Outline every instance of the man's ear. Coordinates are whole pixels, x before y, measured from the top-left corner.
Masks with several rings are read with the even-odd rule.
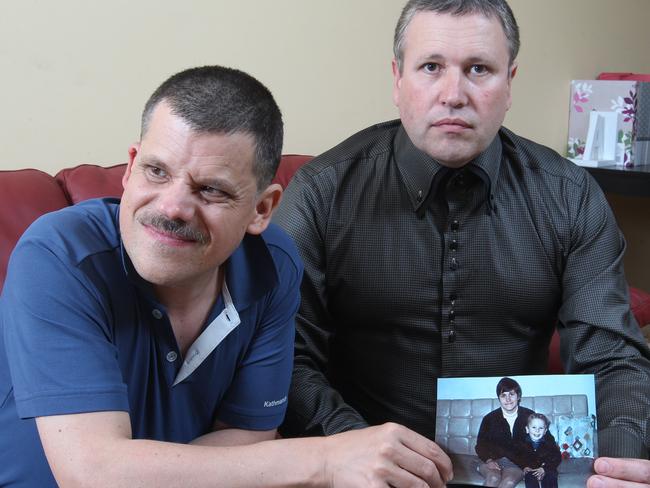
[[[128,150],[129,158],[125,172],[122,178],[122,184],[123,188],[125,188],[132,171],[134,161],[140,149],[140,143],[136,142],[130,146]]]
[[[280,202],[283,190],[281,185],[277,184],[271,184],[262,192],[258,198],[255,209],[255,215],[253,219],[249,224],[247,228],[247,233],[257,235],[263,232],[269,225],[273,212]]]
[[[518,63],[515,61],[514,61],[509,68],[509,77],[511,81],[515,76],[517,72],[518,67]]]
[[[399,67],[396,59],[393,59],[392,62],[393,84],[393,101],[395,105],[399,107],[399,95],[401,80],[401,75]]]
[[[508,111],[511,106],[512,102],[511,91],[512,85],[512,81],[515,76],[517,72],[518,66],[517,62],[513,62],[508,69],[509,69],[508,78],[507,96],[506,107]]]

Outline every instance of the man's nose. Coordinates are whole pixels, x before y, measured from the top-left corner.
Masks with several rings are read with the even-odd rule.
[[[158,200],[158,210],[170,220],[181,220],[187,222],[191,221],[194,215],[195,209],[195,204],[192,192],[185,182],[179,180],[173,182],[165,187],[161,192],[160,198]]]
[[[466,82],[464,74],[461,70],[457,69],[448,68],[441,77],[439,87],[440,85],[440,102],[444,105],[453,108],[460,108],[467,104]]]

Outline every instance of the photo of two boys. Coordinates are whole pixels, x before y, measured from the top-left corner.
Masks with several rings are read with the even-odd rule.
[[[593,461],[597,456],[596,415],[594,381],[593,375],[575,375],[557,376],[530,376],[462,378],[438,379],[436,441],[452,459],[455,469],[455,483],[490,486],[524,486],[528,488],[547,488],[583,486],[593,470]]]

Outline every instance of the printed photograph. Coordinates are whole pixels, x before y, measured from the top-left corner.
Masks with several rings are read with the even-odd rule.
[[[497,486],[503,484],[524,488],[584,487],[587,479],[593,472],[593,462],[597,455],[595,383],[593,375],[543,375],[531,376],[452,378],[438,378],[437,398],[436,441],[452,459],[455,478],[450,484]]]

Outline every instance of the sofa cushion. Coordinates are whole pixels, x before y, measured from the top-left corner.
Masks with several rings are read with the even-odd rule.
[[[650,294],[639,289],[630,287],[630,304],[635,317],[640,326],[643,327],[650,324]]]
[[[81,201],[93,198],[104,197],[121,197],[123,189],[121,180],[126,168],[126,164],[122,164],[106,167],[90,164],[82,164],[74,167],[63,169],[56,174],[55,178],[65,193],[70,204],[75,204]]]
[[[35,169],[23,169],[12,171],[0,171],[0,193],[6,204],[0,207],[0,225],[2,229],[0,233],[0,288],[4,282],[8,260],[11,252],[20,236],[31,223],[42,214],[62,208],[68,205],[65,194],[52,176],[42,171]]]
[[[594,460],[591,458],[573,458],[562,461],[558,468],[559,478],[559,486],[570,486],[575,487],[586,486],[587,479],[593,471],[593,464]],[[479,473],[478,468],[481,462],[478,456],[469,454],[455,454],[451,453],[449,456],[452,462],[454,474],[454,479],[455,483],[460,483],[464,486],[469,484],[474,485],[483,485],[484,479]],[[524,488],[526,482],[522,481],[515,486],[518,488]],[[455,486],[453,483],[448,486]]]
[[[284,189],[286,187],[296,171],[305,163],[314,157],[309,155],[287,154],[282,156],[281,162],[272,183],[279,183]]]
[[[557,421],[557,434],[555,437],[561,450],[563,459],[574,458],[593,458],[595,454],[594,442],[595,422],[595,417],[585,416],[560,416]]]

